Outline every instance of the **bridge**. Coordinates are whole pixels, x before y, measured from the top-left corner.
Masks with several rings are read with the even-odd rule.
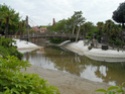
[[[73,35],[65,33],[58,33],[54,32],[50,33],[51,32],[47,33],[36,33],[30,34],[26,34],[20,37],[20,38],[25,40],[28,39],[34,39],[35,38],[36,39],[41,38],[52,39],[57,38],[67,40],[75,40],[76,39],[76,35]],[[78,39],[82,39],[83,37],[81,34]]]

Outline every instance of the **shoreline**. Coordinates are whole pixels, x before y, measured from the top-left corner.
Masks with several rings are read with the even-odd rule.
[[[87,48],[90,46],[86,46],[83,44],[85,44],[83,40],[80,40],[80,41],[67,44],[65,47],[66,49],[71,51],[79,55],[83,56],[84,55],[92,60],[104,62],[115,63],[121,62],[125,62],[125,51],[119,50],[121,51],[113,50],[115,49],[110,49],[104,50],[99,47],[100,48],[96,47],[98,48],[93,48],[90,50]]]
[[[96,92],[94,91],[101,88],[105,88],[104,89],[108,87],[109,85],[105,83],[102,83],[90,81],[86,79],[82,78],[79,77],[68,73],[64,73],[60,71],[57,71],[48,69],[40,68],[42,67],[31,65],[33,66],[28,67],[25,72],[29,73],[33,73],[37,74],[42,78],[43,78],[49,82],[50,84],[55,86],[59,89],[60,93],[61,94],[100,94]]]

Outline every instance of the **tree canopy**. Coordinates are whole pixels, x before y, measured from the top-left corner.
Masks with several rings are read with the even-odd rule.
[[[0,33],[5,35],[8,34],[15,33],[13,32],[17,31],[18,27],[18,24],[20,21],[19,13],[15,12],[15,10],[4,4],[2,4],[4,5],[0,4]]]
[[[74,34],[75,30],[75,28],[82,25],[85,21],[85,19],[82,15],[82,11],[75,11],[73,15],[71,16],[72,26],[73,30],[72,28],[72,34]]]
[[[118,24],[119,22],[120,24],[119,25],[115,24],[111,19],[109,19],[104,22],[97,22],[97,24],[95,25],[91,22],[85,22],[86,19],[83,17],[82,12],[83,11],[75,11],[73,15],[70,18],[61,20],[57,22],[54,26],[49,26],[52,27],[48,30],[53,31],[57,31],[55,32],[60,31],[58,32],[62,31],[66,33],[70,33],[72,36],[76,36],[76,40],[78,40],[79,35],[82,35],[84,39],[90,39],[90,40],[94,38],[96,38],[100,44],[101,43],[103,42],[102,39],[106,42],[105,43],[110,45],[111,47],[112,45],[117,47],[118,46],[124,46],[120,44],[124,44],[123,42],[125,41],[123,37],[122,31],[124,30],[122,28],[123,26],[124,28],[125,18],[125,2],[123,3],[121,3],[119,7],[113,12],[113,17],[112,15],[113,20],[115,20]],[[121,28],[121,24],[120,26],[121,23],[123,25],[122,26],[122,27]]]
[[[125,2],[121,3],[117,9],[113,12],[113,17],[112,15],[113,20],[117,22],[117,23],[121,23],[123,28],[124,28],[125,18]]]

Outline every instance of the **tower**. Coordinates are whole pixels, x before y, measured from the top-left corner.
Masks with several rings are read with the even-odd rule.
[[[53,24],[52,25],[54,26],[56,24],[55,19],[54,17],[53,20]]]

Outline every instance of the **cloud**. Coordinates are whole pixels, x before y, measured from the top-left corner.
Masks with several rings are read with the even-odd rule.
[[[55,18],[57,22],[58,21],[65,18],[65,19],[72,16],[75,10],[76,11],[81,11],[83,12],[83,16],[88,20],[86,21],[90,21],[96,24],[99,21],[104,21],[108,19],[111,19],[113,10],[116,10],[119,5],[119,3],[124,2],[124,0],[32,0],[34,1],[28,0],[2,0],[1,3],[4,3],[10,6],[16,10],[18,12],[19,12],[23,19],[25,19],[26,15],[28,15],[32,23],[30,24],[33,25],[49,25],[47,24],[52,23],[52,19]]]

